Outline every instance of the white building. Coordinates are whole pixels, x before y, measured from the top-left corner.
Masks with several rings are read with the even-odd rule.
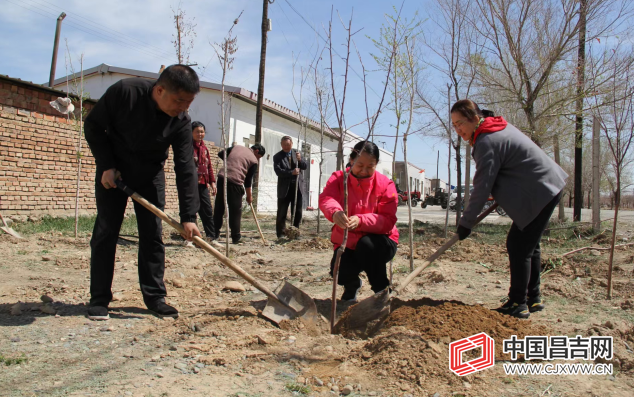
[[[280,139],[286,135],[293,137],[294,148],[301,148],[305,160],[310,164],[304,175],[306,182],[308,195],[304,199],[304,206],[317,208],[318,204],[320,149],[320,123],[311,120],[307,123],[308,127],[303,131],[298,113],[271,101],[265,99],[262,126],[262,143],[268,153],[261,159],[258,200],[258,211],[267,212],[275,212],[277,208],[277,199],[276,195],[277,177],[273,168],[273,155],[281,150]],[[247,146],[255,143],[255,121],[257,94],[240,87],[225,86],[226,97],[230,102],[228,121],[229,137],[228,142]],[[223,146],[221,139],[220,115],[221,85],[213,83],[201,81],[201,91],[192,104],[189,111],[192,121],[201,121],[207,128],[205,139],[219,146]],[[93,99],[99,99],[111,85],[124,78],[137,77],[155,80],[160,76],[156,73],[122,68],[102,64],[84,71],[84,90]],[[324,155],[321,189],[336,168],[336,153],[338,141],[338,133],[325,132],[323,145]],[[382,153],[377,170],[391,178],[391,169],[392,153],[381,149]],[[348,131],[345,138],[344,153],[346,159],[355,143],[362,139]],[[53,87],[62,90],[66,90],[67,76],[55,79]]]
[[[430,190],[430,186],[425,181],[429,181],[425,176],[425,170],[418,167],[408,162],[407,165],[407,173],[409,177],[409,181],[406,180],[405,161],[397,161],[395,165],[395,173],[396,171],[395,180],[397,185],[402,191],[417,192],[421,192],[421,197]]]

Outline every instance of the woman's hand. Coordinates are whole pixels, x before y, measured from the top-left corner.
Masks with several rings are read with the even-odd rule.
[[[217,192],[217,189],[216,182],[212,182],[210,186],[211,186],[211,191],[213,196],[216,196]]]
[[[358,216],[354,215],[355,216],[351,216],[348,221],[348,228],[351,229],[355,229],[359,226],[360,222],[360,218]]]
[[[346,229],[348,226],[349,220],[347,216],[345,215],[344,211],[338,211],[334,213],[333,218],[333,222],[342,229]]]

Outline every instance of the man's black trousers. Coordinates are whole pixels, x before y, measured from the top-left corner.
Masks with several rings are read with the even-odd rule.
[[[527,299],[535,298],[540,296],[541,251],[540,248],[540,241],[543,233],[546,228],[555,208],[559,202],[561,197],[561,191],[557,196],[552,199],[542,210],[535,219],[522,230],[519,229],[517,225],[513,223],[507,237],[507,251],[509,256],[510,266],[510,273],[511,279],[509,293],[509,299],[513,302],[520,304],[526,303]]]
[[[395,256],[397,249],[397,244],[386,235],[370,234],[360,238],[354,251],[347,247],[342,255],[339,269],[338,284],[344,286],[358,287],[360,284],[359,274],[363,271],[365,271],[373,291],[378,292],[389,286],[389,280],[387,276],[386,264]],[[333,276],[333,271],[336,258],[337,250],[335,250],[331,261],[330,275]]]
[[[97,215],[90,244],[91,248],[91,274],[90,289],[91,295],[90,304],[98,306],[107,306],[112,299],[112,285],[115,263],[116,247],[128,200],[128,196],[117,188],[105,189],[101,183],[101,177],[102,173],[98,171],[96,180],[95,193],[97,209]],[[162,224],[159,218],[139,204],[134,201],[139,237],[138,264],[138,271],[140,286],[144,301],[148,306],[158,301],[164,301],[166,290],[163,279],[165,267],[165,251],[162,239]],[[125,180],[126,184],[158,208],[163,209],[165,205],[165,180],[164,173],[160,172],[157,176],[139,184]]]
[[[299,189],[297,191],[297,201],[300,205],[295,206],[295,196],[296,184],[290,184],[286,197],[282,198],[278,198],[277,204],[276,233],[278,238],[283,235],[286,224],[286,218],[290,204],[291,212],[295,207],[295,213],[293,221],[293,225],[297,228],[300,226],[302,217],[302,195]]]
[[[198,184],[198,189],[200,205],[199,211],[198,213],[202,222],[206,237],[210,238],[215,239],[216,234],[214,226],[213,213],[210,196],[210,193],[207,184]]]
[[[243,186],[227,181],[227,202],[229,209],[229,224],[230,234],[233,242],[239,241],[241,237],[240,231],[242,211],[242,199],[244,194],[244,190]],[[217,193],[215,201],[215,207],[213,219],[215,230],[215,234],[214,238],[218,238],[221,229],[223,225],[223,218],[225,213],[224,196],[224,178],[220,175],[217,179]]]

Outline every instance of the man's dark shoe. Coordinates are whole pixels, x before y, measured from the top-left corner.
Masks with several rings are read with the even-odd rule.
[[[361,279],[356,283],[344,286],[344,291],[341,298],[341,301],[344,302],[354,303],[358,301],[357,296],[363,284],[363,282]]]
[[[530,313],[541,311],[545,309],[545,306],[540,296],[538,296],[534,298],[529,298],[527,301],[527,305]]]
[[[512,301],[508,300],[505,304],[495,310],[502,314],[512,316],[518,318],[525,319],[529,317],[530,313],[527,304],[519,304]]]
[[[165,317],[178,318],[179,314],[177,309],[169,305],[162,301],[158,301],[147,305],[148,309],[155,314],[161,318]]]
[[[242,242],[241,237],[240,237],[236,239],[232,238],[232,244],[238,244]]]
[[[108,307],[102,306],[89,306],[88,309],[88,318],[92,320],[101,321],[110,319],[109,318]]]

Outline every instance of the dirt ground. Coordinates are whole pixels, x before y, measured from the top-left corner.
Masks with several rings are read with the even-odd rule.
[[[366,340],[330,335],[325,320],[316,330],[296,321],[277,326],[260,315],[266,297],[245,282],[246,292],[223,291],[226,281],[242,281],[203,250],[186,246],[165,227],[167,300],[181,311],[179,320],[158,319],[146,310],[141,298],[136,270],[138,242],[133,235],[119,240],[110,321],[92,322],[85,317],[89,291],[90,233],[83,232],[77,239],[64,232],[25,233],[25,241],[0,235],[0,395],[15,396],[277,396],[308,395],[401,396],[634,396],[634,281],[634,246],[621,248],[616,254],[613,300],[605,299],[608,251],[583,251],[560,260],[560,254],[571,250],[563,237],[545,237],[542,247],[544,267],[542,289],[548,309],[521,321],[491,311],[508,292],[509,274],[503,241],[489,241],[485,232],[459,244],[421,274],[394,303],[392,312],[379,332]],[[501,365],[462,378],[449,371],[448,346],[450,342],[485,331],[496,340],[496,363],[511,358],[501,353],[501,340],[512,335],[609,335],[614,337],[614,376],[506,376]],[[328,320],[332,285],[327,271],[332,252],[326,229],[317,237],[314,222],[306,222],[299,240],[264,246],[255,231],[245,232],[244,244],[232,245],[232,259],[271,289],[285,279],[315,298],[321,315]],[[414,264],[419,264],[444,241],[432,229],[418,229]],[[407,240],[403,239],[394,262],[394,283],[406,278],[409,267]],[[273,220],[264,219],[265,237],[273,238]],[[577,242],[577,246],[607,246],[605,240]],[[366,282],[361,295],[362,299],[373,294]],[[339,315],[348,307],[340,303]]]

